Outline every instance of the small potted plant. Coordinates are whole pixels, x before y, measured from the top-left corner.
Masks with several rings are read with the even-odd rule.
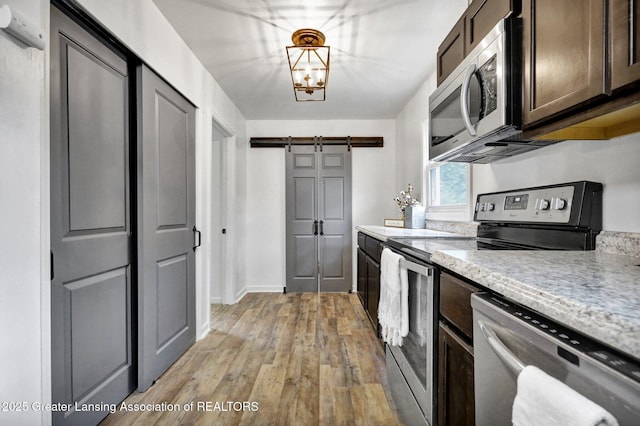
[[[425,228],[425,212],[424,208],[412,194],[413,188],[410,182],[406,190],[400,192],[400,196],[395,198],[395,200],[399,207],[399,209],[402,213],[402,220],[403,218],[405,228]]]

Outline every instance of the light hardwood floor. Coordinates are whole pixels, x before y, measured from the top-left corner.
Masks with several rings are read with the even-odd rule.
[[[216,425],[401,425],[394,403],[386,388],[384,352],[356,295],[352,294],[289,294],[253,293],[245,296],[237,305],[213,305],[211,328],[209,335],[195,344],[145,393],[134,393],[124,402],[128,404],[179,404],[177,411],[125,412],[119,411],[103,420],[103,425],[191,424]],[[192,403],[193,410],[181,408]],[[243,401],[247,409],[241,410]]]

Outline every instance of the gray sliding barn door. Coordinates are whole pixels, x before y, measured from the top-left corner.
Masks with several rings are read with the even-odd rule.
[[[319,238],[319,262],[320,266],[319,283],[319,291],[332,292],[346,292],[352,289],[352,217],[351,202],[352,198],[351,187],[351,151],[345,146],[324,146],[319,155],[318,208],[318,216],[320,221]]]
[[[138,340],[138,389],[143,392],[195,341],[195,256],[194,252],[195,198],[195,108],[177,92],[144,65],[138,68],[138,115],[139,119],[138,152],[138,262],[138,308],[139,333]]]
[[[319,147],[309,146],[293,146],[286,154],[286,283],[287,292],[308,292],[312,291],[331,292],[349,291],[352,287],[351,244],[351,153],[346,146],[323,146],[321,152]]]
[[[317,190],[318,172],[317,157],[313,146],[293,146],[291,152],[287,152],[286,160],[286,292],[303,292],[318,291],[318,251],[317,240],[319,225],[317,217]]]
[[[126,61],[52,6],[51,11],[51,226],[52,278],[51,282],[52,402],[73,405],[119,403],[135,388],[132,295],[133,266],[129,160],[129,77]],[[76,411],[72,408],[66,411],[54,411],[51,416],[54,424],[81,425],[96,424],[109,413],[101,410]]]

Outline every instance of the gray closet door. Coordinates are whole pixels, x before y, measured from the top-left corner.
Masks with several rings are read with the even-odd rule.
[[[293,146],[286,159],[286,286],[288,292],[307,292],[314,291],[331,292],[348,291],[352,288],[351,263],[351,153],[346,146],[324,146],[321,152],[319,147],[309,146]]]
[[[317,241],[319,225],[317,217],[318,158],[313,146],[293,146],[286,156],[286,288],[287,292],[313,292],[318,291],[318,245]]]
[[[195,201],[195,108],[177,92],[144,65],[138,68],[138,116],[142,123],[139,127],[138,144],[138,262],[138,308],[139,333],[138,340],[138,390],[146,390],[195,340],[195,260],[194,247]]]
[[[51,284],[52,402],[62,404],[77,405],[121,402],[135,387],[132,308],[132,245],[129,161],[129,80],[126,61],[77,25],[55,8],[51,8],[51,224],[52,278]],[[76,411],[72,408],[68,411],[52,413],[54,424],[96,424],[107,415],[106,411]]]
[[[319,290],[327,292],[346,292],[352,288],[352,219],[351,202],[352,198],[351,189],[351,151],[344,146],[324,146],[319,156],[318,205],[318,217],[320,222],[319,237]]]

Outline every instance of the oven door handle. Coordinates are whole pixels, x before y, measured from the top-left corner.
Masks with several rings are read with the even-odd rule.
[[[525,366],[523,362],[513,354],[499,338],[493,330],[482,320],[477,320],[479,327],[483,336],[493,351],[508,368],[517,375],[522,371]]]
[[[429,267],[412,262],[408,261],[405,259],[400,259],[400,266],[417,273],[421,275],[429,277],[433,275],[434,267]]]
[[[471,81],[474,75],[476,70],[476,64],[471,64],[467,70],[467,72],[461,88],[460,99],[461,114],[466,128],[468,132],[471,136],[477,136],[476,130],[471,122],[470,116],[469,105],[469,94],[468,94]]]

